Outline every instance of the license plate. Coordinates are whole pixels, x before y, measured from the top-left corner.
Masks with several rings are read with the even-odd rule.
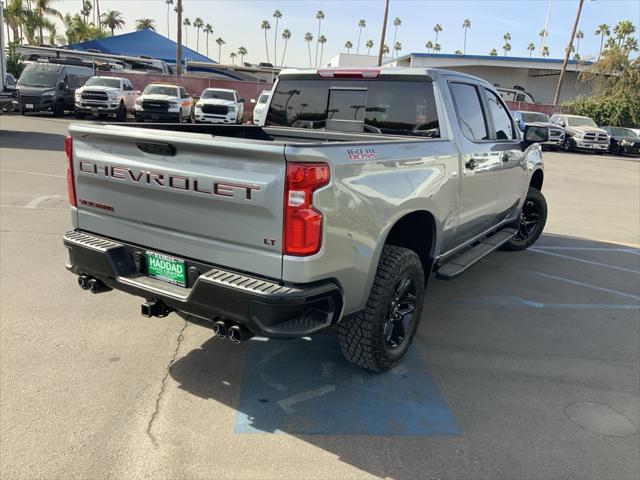
[[[32,104],[25,104],[25,108],[28,109],[33,109],[34,107],[34,105]]]
[[[186,275],[185,262],[180,259],[159,253],[147,251],[146,256],[147,274],[149,277],[164,281],[178,286],[186,287]]]
[[[97,107],[93,107],[92,110],[93,113],[97,113],[98,112],[98,108]]]

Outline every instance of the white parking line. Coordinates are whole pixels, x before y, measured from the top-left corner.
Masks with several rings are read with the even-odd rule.
[[[582,247],[560,246],[536,246],[535,249],[546,250],[554,250],[577,251],[596,251],[619,252],[640,254],[640,249],[627,248],[609,247]]]
[[[295,412],[293,406],[298,403],[306,401],[335,391],[335,385],[323,385],[317,389],[304,392],[292,396],[278,401],[277,403],[282,409],[286,414],[291,414]]]
[[[0,172],[10,173],[31,174],[31,175],[44,176],[58,178],[66,178],[66,175],[60,175],[42,172],[28,171],[23,170],[7,169],[0,169]]]
[[[531,251],[543,254],[572,260],[577,262],[584,263],[611,269],[636,274],[640,274],[640,271],[635,270],[622,267],[615,266],[603,263],[579,258],[541,250],[537,248],[530,248],[529,251]]]
[[[603,292],[610,293],[637,300],[640,300],[640,296],[629,294],[615,290],[588,284],[578,281],[562,277],[552,275],[540,272],[531,272],[537,275],[556,280],[563,282],[580,286]]]

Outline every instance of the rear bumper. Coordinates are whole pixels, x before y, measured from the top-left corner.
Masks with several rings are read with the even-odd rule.
[[[331,282],[308,285],[282,285],[274,281],[250,276],[185,259],[188,276],[187,289],[145,276],[144,256],[145,248],[116,241],[81,231],[71,231],[64,235],[63,242],[69,253],[68,270],[77,275],[85,275],[99,279],[108,286],[148,300],[159,300],[172,309],[213,322],[218,319],[225,318],[244,325],[256,334],[274,338],[288,338],[308,335],[333,325],[340,317],[343,303],[341,294],[337,286]]]

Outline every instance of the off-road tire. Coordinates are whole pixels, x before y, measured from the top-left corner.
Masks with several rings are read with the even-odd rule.
[[[338,338],[341,351],[345,358],[355,365],[379,372],[389,370],[399,362],[409,348],[421,317],[424,294],[425,277],[421,261],[416,252],[407,248],[385,245],[383,249],[372,288],[364,310],[343,320],[338,326]],[[415,308],[411,322],[403,342],[393,349],[389,349],[385,342],[384,329],[385,320],[389,312],[398,281],[408,275],[415,284]]]
[[[530,202],[534,204],[539,216],[538,222],[532,232],[524,238],[519,238],[516,235],[501,247],[502,250],[513,251],[525,250],[535,243],[539,237],[543,232],[547,217],[547,205],[546,200],[541,191],[531,187],[529,187],[525,203]],[[521,227],[522,217],[516,226],[519,228]]]
[[[127,110],[125,105],[121,102],[116,113],[116,121],[121,122],[126,122],[127,118]]]
[[[64,108],[64,101],[62,100],[58,100],[55,104],[53,108],[53,113],[54,117],[62,117],[64,114],[65,109]]]

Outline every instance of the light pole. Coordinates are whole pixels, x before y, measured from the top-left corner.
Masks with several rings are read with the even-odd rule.
[[[181,64],[182,56],[182,0],[177,0],[176,12],[177,14],[177,33],[176,56],[176,72],[179,77],[182,72]]]
[[[579,0],[578,6],[574,23],[572,31],[570,37],[569,42],[566,48],[565,55],[557,85],[554,97],[553,104],[557,106],[559,99],[562,85],[573,44],[573,43],[579,22],[582,8],[585,0]]]

